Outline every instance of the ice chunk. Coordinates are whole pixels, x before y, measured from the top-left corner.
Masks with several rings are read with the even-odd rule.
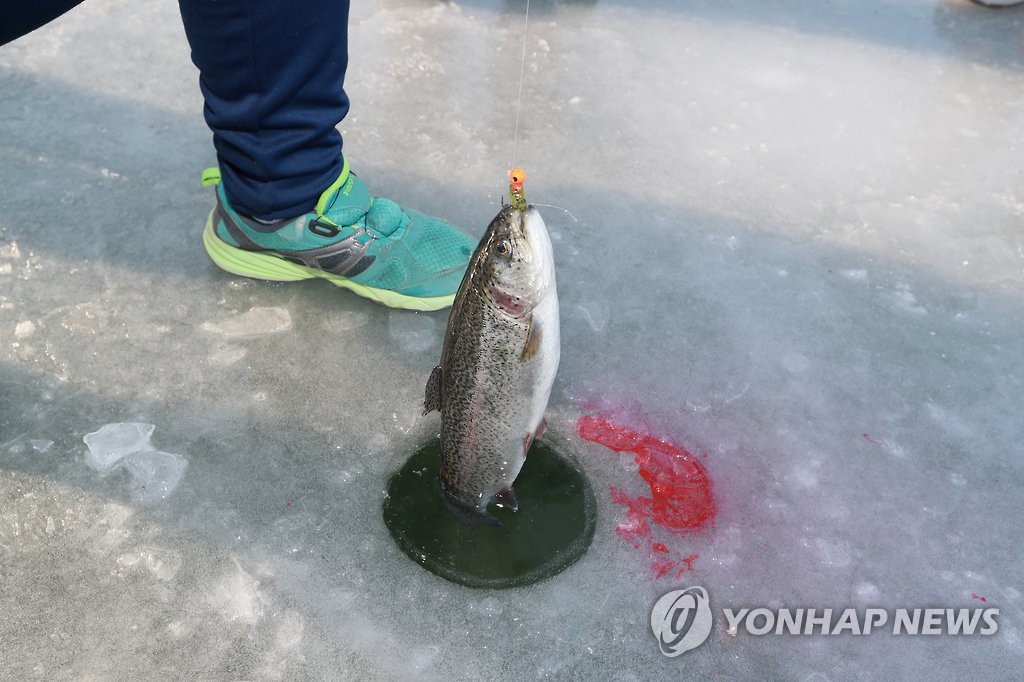
[[[16,324],[14,332],[14,337],[17,339],[23,339],[32,336],[35,331],[35,326],[33,322],[29,320],[25,320]]]
[[[127,469],[134,479],[135,496],[144,502],[153,502],[165,499],[174,491],[187,469],[188,463],[185,458],[177,454],[153,450],[146,450],[133,453],[123,458],[117,466]]]
[[[291,317],[287,309],[276,307],[254,307],[245,313],[220,322],[205,322],[201,327],[204,331],[221,335],[228,338],[238,338],[271,334],[286,331],[291,328]]]
[[[53,441],[45,439],[34,439],[29,441],[29,445],[37,452],[44,453],[50,449],[54,443]]]
[[[215,350],[208,355],[208,361],[212,364],[227,366],[235,363],[242,359],[246,354],[246,349],[242,347],[228,344],[217,345]]]
[[[141,450],[150,449],[149,440],[155,428],[154,424],[130,422],[132,423],[114,423],[106,424],[96,431],[88,434],[83,439],[89,450],[86,459],[86,464],[96,471],[104,474],[108,472],[124,457]]]
[[[89,449],[85,462],[98,473],[106,474],[120,467],[126,470],[133,476],[135,496],[143,502],[152,502],[164,499],[172,493],[180,481],[188,465],[187,460],[180,455],[157,450],[148,442],[155,428],[151,423],[108,423],[96,431],[85,435],[84,440]]]

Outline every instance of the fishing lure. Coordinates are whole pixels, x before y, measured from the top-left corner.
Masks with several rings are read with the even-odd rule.
[[[515,168],[508,171],[510,203],[513,209],[521,211],[527,209],[527,202],[523,186],[526,176],[525,171],[521,168]]]

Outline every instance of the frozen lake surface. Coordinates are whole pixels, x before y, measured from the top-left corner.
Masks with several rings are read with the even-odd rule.
[[[582,560],[552,580],[504,592],[449,585],[408,560],[389,538],[380,514],[389,475],[440,427],[437,415],[421,416],[424,383],[438,358],[446,315],[389,311],[322,282],[274,284],[231,277],[208,262],[199,235],[214,198],[198,177],[215,159],[176,4],[91,0],[51,25],[0,50],[0,667],[2,678],[367,679],[1006,679],[1019,675],[1024,654],[1024,567],[1018,542],[1024,523],[1024,8],[991,12],[958,0],[533,1],[531,9],[516,163],[528,169],[527,195],[542,208],[555,247],[562,312],[562,363],[548,411],[550,441],[577,458],[595,487],[599,513],[594,544]],[[498,207],[511,157],[525,4],[506,0],[372,0],[353,6],[345,153],[372,190],[446,218],[479,237]],[[738,608],[999,608],[998,632],[988,636],[731,635],[720,610]],[[578,435],[583,417],[653,436],[693,455],[709,480],[714,513],[695,529],[639,528],[628,504],[651,494],[641,462]],[[663,657],[649,627],[652,605],[669,590],[698,585],[708,591],[716,621],[706,643],[676,658]],[[107,424],[133,424],[119,442],[94,452],[82,439]]]

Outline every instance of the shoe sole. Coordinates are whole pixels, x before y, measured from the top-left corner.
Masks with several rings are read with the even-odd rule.
[[[312,279],[324,279],[335,285],[390,308],[395,308],[420,311],[435,311],[450,307],[456,295],[436,297],[417,297],[404,295],[393,291],[366,286],[339,275],[293,263],[273,254],[248,251],[230,245],[216,235],[213,220],[215,215],[211,213],[203,233],[203,241],[206,252],[218,267],[233,274],[252,278],[275,281],[296,281]]]

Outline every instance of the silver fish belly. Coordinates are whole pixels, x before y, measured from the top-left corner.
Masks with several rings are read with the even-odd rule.
[[[543,415],[558,366],[560,350],[558,304],[550,241],[542,219],[532,206],[521,212],[506,206],[492,222],[473,257],[450,314],[441,363],[434,371],[426,389],[425,411],[439,409],[442,414],[441,440],[442,452],[441,481],[446,494],[460,505],[482,513],[493,499],[512,508],[517,506],[512,486],[521,469],[532,441],[544,431]]]

